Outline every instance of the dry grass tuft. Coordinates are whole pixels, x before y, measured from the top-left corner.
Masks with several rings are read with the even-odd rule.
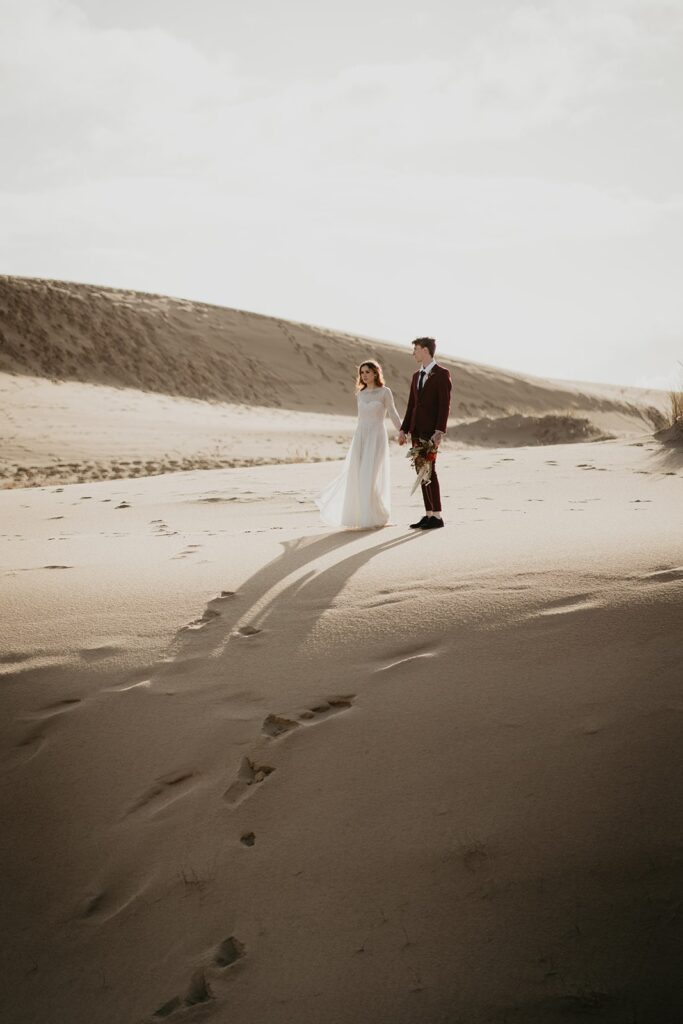
[[[672,390],[669,394],[669,426],[683,428],[683,390]]]

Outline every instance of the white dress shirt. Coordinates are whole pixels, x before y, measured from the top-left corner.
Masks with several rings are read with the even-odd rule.
[[[429,374],[437,364],[435,359],[432,359],[430,363],[425,367],[423,368],[425,372],[425,376],[422,378],[423,384],[426,383],[427,377]],[[419,385],[420,378],[418,375],[418,389]],[[422,369],[418,372],[421,373]]]

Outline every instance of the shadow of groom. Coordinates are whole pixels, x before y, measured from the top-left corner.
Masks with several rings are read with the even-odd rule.
[[[236,592],[226,591],[208,603],[202,616],[182,629],[169,656],[154,680],[185,676],[188,688],[218,685],[224,686],[230,677],[239,677],[241,659],[237,652],[248,647],[253,651],[267,640],[269,648],[268,671],[272,672],[273,654],[288,654],[289,661],[282,667],[285,672],[293,671],[292,659],[300,657],[302,646],[320,618],[330,607],[356,572],[377,556],[417,539],[415,532],[368,544],[369,531],[353,531],[312,538],[299,538],[284,542],[282,553],[255,573]],[[348,548],[361,544],[349,555]],[[255,667],[250,656],[249,668]]]

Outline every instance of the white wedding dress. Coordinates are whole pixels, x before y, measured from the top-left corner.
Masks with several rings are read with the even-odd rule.
[[[388,387],[362,389],[357,395],[358,422],[342,472],[315,500],[323,520],[327,525],[349,529],[366,529],[384,526],[388,523],[391,511],[389,448],[384,416],[389,416],[398,431],[401,426],[401,420],[396,409],[392,393]]]

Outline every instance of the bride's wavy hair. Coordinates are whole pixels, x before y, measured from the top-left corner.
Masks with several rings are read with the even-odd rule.
[[[358,368],[356,384],[356,391],[358,391],[366,389],[366,385],[362,380],[361,375],[361,370],[365,367],[367,367],[374,371],[375,380],[375,384],[377,387],[381,387],[385,386],[381,367],[378,362],[371,360],[366,360],[359,365]]]

